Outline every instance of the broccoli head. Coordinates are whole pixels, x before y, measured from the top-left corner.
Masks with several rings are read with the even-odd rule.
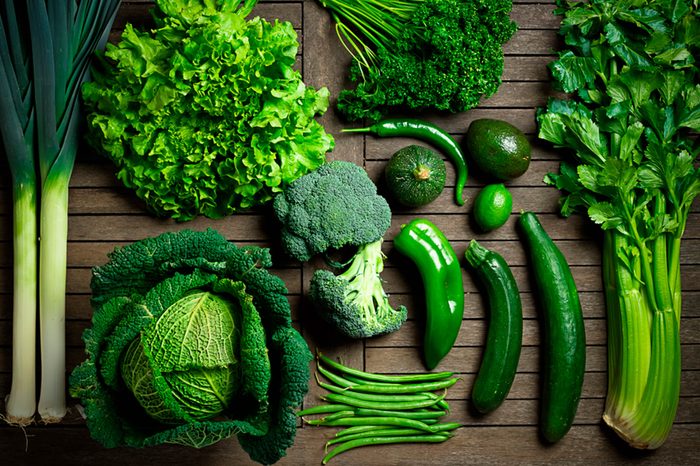
[[[384,256],[381,250],[382,239],[361,246],[345,271],[338,276],[327,270],[317,270],[311,279],[309,295],[317,311],[323,319],[344,335],[353,338],[365,338],[388,333],[398,330],[407,318],[407,311],[404,305],[395,310],[390,306],[387,295],[384,291],[380,274],[384,266]]]
[[[390,226],[391,214],[387,201],[377,193],[376,187],[362,168],[350,162],[342,161],[333,161],[297,179],[275,198],[273,206],[275,214],[282,224],[281,241],[284,251],[291,257],[300,261],[306,261],[315,255],[346,246],[361,246],[375,241],[381,238]]]

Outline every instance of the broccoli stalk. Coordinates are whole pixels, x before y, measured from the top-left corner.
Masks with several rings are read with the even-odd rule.
[[[309,295],[321,317],[341,333],[352,338],[365,338],[397,331],[407,318],[407,310],[403,305],[396,309],[392,308],[385,293],[380,275],[384,267],[384,255],[381,250],[383,238],[376,241],[360,246],[350,262],[346,270],[338,276],[327,270],[317,270],[312,277]]]

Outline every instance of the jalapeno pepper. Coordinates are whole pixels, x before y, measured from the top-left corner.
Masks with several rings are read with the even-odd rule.
[[[368,133],[380,137],[411,137],[429,143],[439,149],[451,160],[455,167],[457,176],[455,190],[455,198],[458,205],[464,205],[463,190],[466,184],[468,174],[465,156],[457,142],[446,131],[431,123],[417,119],[386,119],[368,127],[362,128],[344,129],[343,132]]]
[[[425,364],[428,369],[433,369],[451,349],[457,337],[461,326],[464,308],[464,296],[462,272],[457,256],[445,236],[434,224],[424,219],[415,219],[404,226],[394,240],[394,245],[399,252],[405,255],[415,263],[420,273],[424,285],[426,309],[426,326],[424,340],[424,356]]]

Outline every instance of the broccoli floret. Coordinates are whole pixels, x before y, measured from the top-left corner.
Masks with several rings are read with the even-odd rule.
[[[291,257],[300,261],[307,261],[312,257],[332,249],[339,249],[345,246],[359,246],[379,240],[390,226],[391,214],[387,201],[377,193],[376,187],[362,168],[350,162],[342,161],[333,161],[291,183],[284,191],[276,197],[273,205],[276,216],[282,224],[281,241],[284,251]]]
[[[360,247],[346,270],[338,276],[327,270],[317,270],[311,279],[309,295],[321,317],[341,333],[352,338],[365,338],[397,331],[407,318],[407,310],[403,305],[396,309],[392,308],[384,291],[380,274],[384,267],[384,256],[381,250],[382,238],[378,240]]]

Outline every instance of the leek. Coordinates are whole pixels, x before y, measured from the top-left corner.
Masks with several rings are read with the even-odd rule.
[[[13,351],[13,378],[7,416],[11,421],[27,423],[35,412],[35,379],[34,358],[37,280],[38,284],[41,361],[41,385],[38,411],[44,422],[60,422],[66,411],[65,386],[65,302],[68,213],[68,187],[78,149],[80,113],[80,87],[89,75],[90,60],[97,48],[104,45],[121,0],[26,0],[19,11],[14,11],[14,2],[3,0],[3,23],[2,68],[0,72],[0,107],[7,116],[0,128],[13,179],[15,256]],[[39,271],[37,277],[36,242],[36,204],[39,200]]]
[[[27,64],[27,50],[20,37],[20,20],[25,16],[21,6],[17,12],[13,1],[3,1],[0,16],[0,110],[4,116],[0,120],[0,133],[5,153],[8,159],[13,190],[13,246],[14,254],[12,374],[11,389],[6,401],[6,419],[11,423],[22,425],[30,423],[36,410],[35,383],[37,288],[37,201],[33,138],[35,123],[33,116],[33,103],[30,70]]]

